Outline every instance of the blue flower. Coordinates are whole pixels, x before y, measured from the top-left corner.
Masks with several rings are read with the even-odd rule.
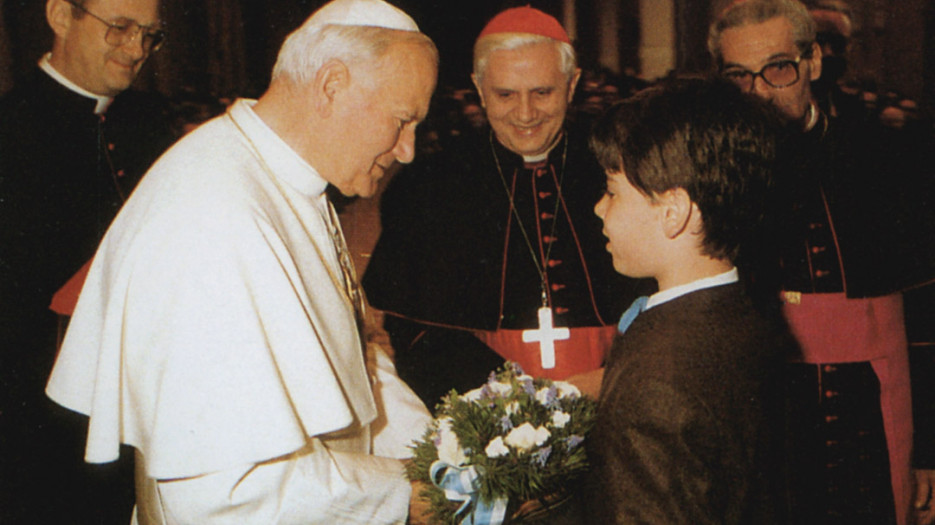
[[[576,435],[571,435],[564,439],[567,451],[571,451],[582,443],[584,439],[582,436]]]
[[[481,388],[480,391],[480,395],[478,400],[486,399],[490,399],[492,393],[491,389],[488,384],[484,384]]]
[[[531,395],[529,396],[534,396],[536,392],[536,389],[533,381],[531,377],[527,376],[521,380],[521,385],[526,394]]]
[[[551,446],[547,446],[532,454],[531,461],[535,463],[540,467],[544,467],[550,455],[552,449]]]
[[[532,392],[531,395],[535,395],[536,400],[542,405],[546,407],[553,408],[556,404],[558,399],[557,390],[554,385],[550,385],[541,389],[537,392]]]
[[[508,415],[503,415],[499,421],[501,428],[501,432],[506,432],[510,431],[513,427],[513,423]]]

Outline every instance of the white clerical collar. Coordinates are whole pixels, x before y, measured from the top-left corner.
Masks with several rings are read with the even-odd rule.
[[[551,151],[562,140],[561,134],[548,149],[543,153],[535,155],[523,155],[524,164],[528,165],[532,164],[536,164],[545,161],[548,157]]]
[[[544,161],[548,158],[549,151],[538,155],[534,155],[528,156],[524,155],[523,158],[525,164],[535,164]]]
[[[815,102],[810,102],[806,117],[805,128],[805,132],[809,131],[818,123],[819,113],[814,103]]]
[[[50,63],[51,51],[42,57],[39,62],[39,67],[56,81],[68,89],[82,96],[96,100],[97,103],[93,114],[99,115],[105,112],[114,98],[95,94],[79,86],[67,78],[54,68]]]
[[[328,183],[308,162],[297,153],[262,120],[253,110],[256,100],[246,99],[238,99],[230,108],[228,114],[247,141],[255,150],[261,161],[267,165],[274,176],[284,181],[298,191],[310,197],[320,197],[324,192]]]
[[[734,283],[739,280],[738,269],[735,267],[728,271],[714,276],[700,279],[681,285],[670,288],[656,293],[650,296],[644,310],[672,300],[676,298],[698,290]]]

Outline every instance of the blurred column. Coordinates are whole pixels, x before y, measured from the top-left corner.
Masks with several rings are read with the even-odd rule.
[[[12,86],[12,55],[9,36],[7,31],[4,14],[3,0],[0,0],[0,95],[7,92]]]
[[[577,31],[576,0],[562,0],[562,24],[572,41],[573,42],[577,40]]]
[[[926,4],[933,0],[890,0],[887,11],[888,15],[886,23],[883,68],[883,87],[896,90],[902,94],[918,100],[922,94],[924,51],[921,45],[925,38],[925,16]]]
[[[169,39],[165,47],[153,56],[149,65],[150,74],[140,81],[148,88],[170,95],[182,93],[196,93],[224,97],[253,94],[248,92],[248,78],[246,65],[245,24],[241,0],[236,1],[214,2],[206,0],[163,0],[162,10],[169,34]],[[256,45],[262,45],[263,41],[256,41]]]
[[[676,7],[677,68],[680,73],[702,73],[709,70],[711,62],[707,48],[707,36],[709,23],[713,19],[714,7],[710,1],[697,0],[690,2],[677,2]]]
[[[620,0],[598,0],[598,12],[602,14],[598,21],[597,32],[598,30],[599,54],[598,61],[599,65],[615,73],[620,73],[621,67],[620,53],[618,46],[619,40],[618,36],[620,29],[619,19],[620,13]]]
[[[641,67],[640,75],[643,79],[651,81],[665,76],[676,67],[676,51],[675,16],[676,12],[674,0],[640,0],[639,6],[641,34],[639,55]]]
[[[639,0],[598,0],[576,1],[566,0],[565,6],[573,5],[574,13],[570,19],[566,11],[565,20],[574,20],[576,31],[573,37],[582,67],[594,69],[605,68],[615,73],[636,74],[640,67],[640,40],[641,26]]]
[[[923,92],[921,103],[923,108],[930,115],[935,115],[935,1],[927,6],[925,15],[926,23],[925,35],[922,48],[925,50],[923,73],[924,71]]]

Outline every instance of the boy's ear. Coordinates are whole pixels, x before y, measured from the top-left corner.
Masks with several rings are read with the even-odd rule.
[[[662,208],[663,233],[670,239],[674,239],[686,231],[689,227],[694,215],[698,213],[697,209],[686,191],[682,188],[673,188],[665,192],[657,197],[659,204]]]

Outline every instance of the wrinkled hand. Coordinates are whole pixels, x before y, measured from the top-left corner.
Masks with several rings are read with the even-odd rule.
[[[600,390],[604,372],[604,368],[600,368],[592,371],[572,376],[564,381],[572,384],[577,387],[582,394],[590,397],[595,400],[599,398]]]
[[[409,507],[409,517],[407,521],[407,525],[427,525],[429,522],[430,513],[429,515],[430,501],[419,495],[427,488],[427,485],[419,481],[411,481],[412,490]]]
[[[915,485],[915,490],[913,504],[914,523],[917,525],[931,525],[935,524],[935,470],[921,469],[913,469]]]

